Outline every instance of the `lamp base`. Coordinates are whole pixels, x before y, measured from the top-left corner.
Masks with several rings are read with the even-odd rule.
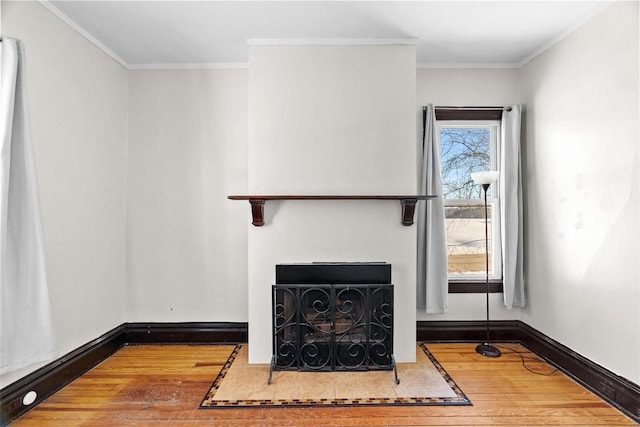
[[[484,344],[479,344],[476,348],[476,352],[486,357],[490,357],[494,358],[502,356],[500,350],[493,346],[487,343],[482,343]]]

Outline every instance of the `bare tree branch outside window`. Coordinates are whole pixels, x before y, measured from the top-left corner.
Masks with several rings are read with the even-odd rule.
[[[489,170],[491,163],[489,146],[491,137],[489,128],[446,128],[442,127],[440,133],[443,186],[443,198],[448,199],[473,199],[481,197],[481,188],[475,184],[471,178],[471,172]]]

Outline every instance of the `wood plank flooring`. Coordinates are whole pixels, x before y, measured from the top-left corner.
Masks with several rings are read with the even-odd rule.
[[[472,402],[474,406],[389,407],[355,407],[198,409],[199,404],[234,346],[174,345],[152,346],[145,345],[124,347],[102,363],[12,423],[14,427],[29,426],[223,426],[269,425],[274,426],[397,426],[401,425],[444,426],[628,426],[636,423],[561,373],[545,376],[535,375],[525,369],[519,356],[505,349],[501,358],[491,359],[476,355],[473,344],[428,344],[429,349]],[[541,362],[527,362],[530,368],[543,372],[551,372],[551,367]],[[522,346],[510,344],[505,347],[533,356]]]

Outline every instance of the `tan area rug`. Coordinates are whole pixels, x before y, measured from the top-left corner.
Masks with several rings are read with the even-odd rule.
[[[398,374],[401,384],[395,384],[393,371],[323,372],[274,371],[272,383],[268,386],[269,364],[248,364],[247,345],[237,345],[200,405],[201,408],[310,406],[324,405],[333,406],[364,405],[470,405],[471,403],[427,349],[424,344],[418,344],[416,350],[416,363],[398,363]]]

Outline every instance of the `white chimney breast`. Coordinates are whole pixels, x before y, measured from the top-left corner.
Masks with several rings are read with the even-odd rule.
[[[248,185],[249,194],[332,195],[403,195],[416,194],[417,173],[416,96],[415,46],[400,45],[368,46],[250,46]],[[248,226],[249,363],[269,363],[272,353],[271,286],[275,281],[275,264],[284,263],[326,261],[359,262],[375,261],[392,263],[392,281],[395,286],[395,306],[394,351],[397,362],[415,361],[415,334],[416,226],[403,226],[400,222],[401,204],[397,201],[287,201],[266,201],[265,208],[265,225],[261,227]]]

